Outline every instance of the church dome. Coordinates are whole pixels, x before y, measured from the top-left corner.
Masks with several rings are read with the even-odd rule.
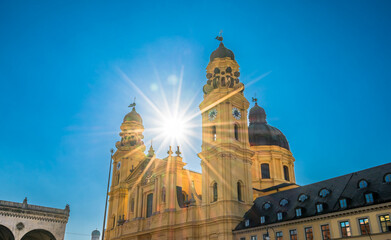
[[[216,58],[224,58],[228,57],[233,60],[235,60],[235,57],[233,52],[225,47],[223,43],[221,42],[218,48],[214,51],[212,53],[210,56],[210,61],[212,61]]]
[[[248,128],[249,134],[249,140],[250,146],[274,145],[279,146],[288,150],[289,150],[289,145],[287,140],[284,134],[278,129],[266,123],[266,115],[265,110],[256,103],[255,102],[255,106],[250,109],[249,118],[250,124]]]
[[[124,122],[127,121],[134,121],[139,123],[142,124],[142,119],[140,115],[136,112],[135,107],[133,107],[132,111],[125,116],[124,118]]]

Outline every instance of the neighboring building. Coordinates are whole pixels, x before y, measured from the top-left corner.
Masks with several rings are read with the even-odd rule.
[[[235,239],[244,240],[264,239],[263,236],[269,235],[271,239],[346,239],[363,239],[382,240],[391,239],[391,224],[390,220],[391,212],[391,163],[387,164],[312,184],[276,193],[256,199],[252,208],[244,215],[244,219],[234,230]]]
[[[27,204],[27,198],[21,203],[5,201],[0,201],[0,240],[63,240],[65,232],[66,225],[68,221],[70,209],[68,204],[64,209],[52,208]]]
[[[92,230],[91,236],[91,240],[99,240],[100,236],[100,232],[98,230],[94,230],[93,232]]]
[[[116,143],[117,150],[113,156],[113,176],[109,196],[108,220],[104,239],[233,239],[232,231],[243,218],[244,213],[251,208],[254,198],[275,192],[296,187],[294,169],[294,160],[285,136],[277,129],[267,124],[265,111],[255,103],[249,114],[250,127],[247,120],[249,104],[243,93],[245,85],[239,81],[239,66],[232,51],[221,45],[211,54],[206,76],[207,80],[203,88],[204,99],[200,106],[202,118],[202,150],[198,155],[201,160],[202,174],[185,169],[186,164],[183,160],[179,148],[172,150],[170,146],[165,158],[157,158],[151,145],[147,155],[145,153],[142,119],[135,109],[135,104],[131,105],[132,111],[125,116],[121,128],[121,140]]]

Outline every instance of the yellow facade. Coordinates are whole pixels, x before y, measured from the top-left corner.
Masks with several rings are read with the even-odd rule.
[[[148,154],[144,153],[146,148],[142,140],[144,128],[141,117],[136,111],[134,105],[132,111],[126,115],[121,126],[121,140],[116,145],[117,149],[113,157],[113,176],[109,196],[108,218],[105,236],[107,240],[122,239],[235,239],[232,231],[243,218],[244,213],[252,206],[252,202],[256,197],[272,193],[277,190],[259,191],[287,182],[289,186],[281,186],[278,190],[295,187],[294,158],[289,150],[276,146],[250,146],[247,121],[249,103],[243,94],[244,86],[239,80],[239,64],[234,60],[233,53],[221,43],[207,67],[207,82],[204,87],[204,99],[199,106],[202,117],[202,150],[198,155],[201,160],[202,174],[184,169],[185,165],[178,149],[169,148],[165,158],[157,158],[151,145]],[[262,163],[269,163],[269,179],[263,179],[259,172]],[[284,165],[289,167],[289,180],[283,178]]]
[[[391,231],[383,232],[379,222],[379,216],[384,215],[391,215],[391,203],[383,203],[385,204],[374,205],[361,208],[342,211],[290,221],[237,231],[234,232],[235,238],[233,239],[242,240],[253,240],[257,239],[262,240],[264,235],[268,232],[271,240],[276,240],[276,232],[282,232],[282,239],[290,239],[290,230],[296,230],[297,234],[297,239],[309,239],[305,233],[305,228],[311,228],[313,235],[313,239],[323,239],[322,232],[322,226],[328,226],[330,233],[330,239],[347,239],[378,240],[386,240],[391,239]],[[362,234],[359,223],[359,219],[368,219],[369,227],[369,234]],[[340,223],[349,221],[350,232],[350,236],[346,237],[342,237]]]

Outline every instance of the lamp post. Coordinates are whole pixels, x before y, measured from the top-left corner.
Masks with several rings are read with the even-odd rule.
[[[114,151],[112,148],[110,151],[111,155],[109,168],[109,172],[107,188],[106,195],[105,207],[104,214],[103,224],[102,233],[102,240],[104,240],[105,232],[106,215],[107,209],[107,205],[109,189],[110,184],[111,170],[113,155]]]
[[[269,235],[268,229],[271,228],[275,234],[275,232],[274,229],[271,227],[267,227],[266,229],[267,233],[266,231],[266,236],[264,236],[264,240],[270,240],[271,239]]]

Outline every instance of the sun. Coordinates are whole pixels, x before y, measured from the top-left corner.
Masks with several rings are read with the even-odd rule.
[[[172,116],[165,118],[162,122],[161,131],[165,138],[171,143],[181,143],[187,136],[187,132],[190,126],[189,125],[183,118],[176,116]]]

